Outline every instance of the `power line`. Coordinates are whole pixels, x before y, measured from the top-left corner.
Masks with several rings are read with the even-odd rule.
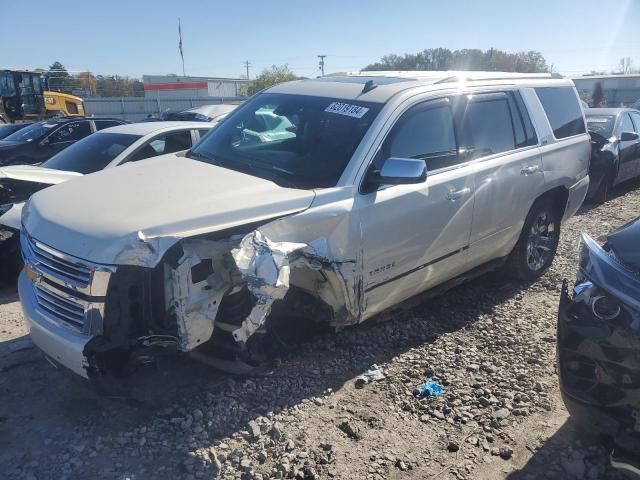
[[[250,79],[249,72],[249,68],[251,65],[249,61],[247,60],[242,64],[245,66],[246,70],[246,77],[248,81]]]

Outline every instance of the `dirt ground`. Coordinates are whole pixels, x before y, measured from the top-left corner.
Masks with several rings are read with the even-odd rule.
[[[251,479],[283,478],[358,479],[580,479],[621,478],[607,466],[607,450],[573,426],[559,397],[555,364],[555,327],[562,278],[574,279],[579,231],[598,237],[638,216],[640,201],[639,183],[624,186],[603,206],[586,205],[564,226],[558,256],[550,272],[532,285],[515,284],[494,272],[433,299],[414,298],[380,318],[338,333],[328,332],[288,343],[273,374],[259,379],[227,376],[184,357],[171,357],[136,375],[134,386],[139,405],[104,399],[78,378],[49,364],[30,343],[22,318],[15,287],[0,289],[0,479],[191,479],[198,478]],[[445,387],[437,398],[419,398],[413,393],[417,386],[433,377]],[[375,363],[385,378],[361,386],[355,379]]]

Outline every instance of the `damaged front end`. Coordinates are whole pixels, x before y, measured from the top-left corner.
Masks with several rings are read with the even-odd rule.
[[[617,248],[621,234],[617,232],[608,237],[607,241],[602,248],[589,235],[583,234],[581,242],[579,267],[576,283],[571,296],[565,282],[561,297],[558,322],[558,358],[561,390],[564,402],[572,417],[586,428],[608,436],[619,446],[628,451],[640,452],[640,276],[638,271]]]
[[[266,234],[276,234],[272,229],[288,219],[282,218],[251,230],[246,227],[189,238],[149,238],[140,232],[118,258],[118,265],[96,265],[62,254],[30,237],[23,230],[22,251],[26,266],[20,294],[27,311],[29,288],[33,289],[34,307],[39,316],[62,330],[51,332],[51,328],[38,328],[38,320],[31,319],[33,341],[52,359],[90,379],[99,387],[109,388],[113,381],[126,377],[142,364],[155,363],[158,357],[173,352],[183,352],[216,367],[240,374],[261,373],[265,371],[265,335],[275,322],[269,319],[276,304],[292,303],[286,307],[295,310],[306,304],[305,314],[335,326],[359,322],[360,283],[356,263],[331,260],[323,239],[308,243],[271,240]],[[55,339],[70,333],[82,342],[69,349],[60,348]],[[26,287],[27,278],[32,285]]]

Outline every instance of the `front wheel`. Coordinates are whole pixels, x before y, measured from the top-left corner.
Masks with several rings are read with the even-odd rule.
[[[538,201],[532,207],[527,216],[518,241],[508,259],[506,266],[507,273],[518,279],[529,281],[536,280],[551,266],[558,247],[560,231],[560,220],[557,208],[549,201]]]

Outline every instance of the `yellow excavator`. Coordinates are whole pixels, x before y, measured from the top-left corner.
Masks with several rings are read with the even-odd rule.
[[[44,104],[47,117],[54,116],[71,117],[84,116],[85,114],[83,100],[79,97],[59,92],[51,91],[44,91]]]
[[[42,82],[40,73],[27,71],[11,70],[0,70],[0,123],[12,123],[22,121],[28,121],[39,120],[45,117],[44,94]]]
[[[42,77],[40,73],[26,70],[0,70],[0,123],[10,123],[41,120],[45,118],[56,117],[79,117],[85,115],[83,100],[79,97],[59,92],[44,90]]]

